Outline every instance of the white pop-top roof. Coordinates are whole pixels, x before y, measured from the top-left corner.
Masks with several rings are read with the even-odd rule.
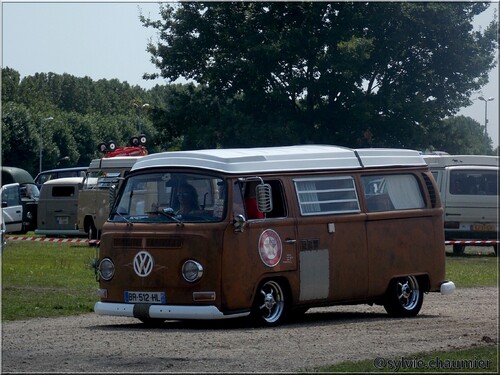
[[[116,157],[93,159],[90,164],[89,169],[91,170],[107,168],[131,168],[137,160],[143,156],[118,156]]]
[[[146,168],[163,167],[188,167],[205,169],[235,174],[240,173],[254,173],[290,171],[339,169],[354,169],[366,167],[399,166],[421,166],[426,164],[418,151],[399,149],[351,149],[342,147],[325,145],[304,145],[300,146],[292,146],[257,148],[214,149],[187,151],[180,151],[166,152],[148,155],[143,157],[134,164],[132,171]]]
[[[42,186],[43,188],[43,185],[71,185],[78,184],[83,182],[83,177],[62,177],[64,178],[53,179],[45,182]]]
[[[425,162],[432,168],[444,168],[450,166],[499,166],[499,156],[475,155],[423,155]]]

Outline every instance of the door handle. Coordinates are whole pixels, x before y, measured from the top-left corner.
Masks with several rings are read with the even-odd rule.
[[[296,240],[294,239],[286,239],[285,242],[287,244],[295,244],[296,242]]]

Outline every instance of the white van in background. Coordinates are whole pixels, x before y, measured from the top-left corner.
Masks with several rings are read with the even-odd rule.
[[[498,182],[499,160],[498,156],[472,155],[422,155],[429,166],[438,185],[444,210],[444,222],[445,240],[449,241],[458,240],[498,240]],[[462,254],[467,246],[463,244],[453,244],[453,250],[455,254]],[[495,255],[499,244],[494,244]],[[492,246],[488,244],[482,246]]]
[[[85,236],[85,233],[77,229],[77,221],[79,193],[82,187],[83,181],[83,177],[66,177],[47,181],[43,183],[38,204],[38,225],[35,231],[36,234],[55,236]]]

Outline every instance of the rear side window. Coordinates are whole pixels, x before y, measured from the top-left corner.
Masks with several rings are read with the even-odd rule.
[[[308,178],[294,179],[295,187],[301,213],[302,216],[328,214],[355,213],[360,212],[359,202],[355,186],[354,179],[350,176],[339,176],[337,177]]]
[[[368,212],[375,212],[396,210],[422,208],[425,206],[423,197],[417,180],[415,176],[411,174],[401,174],[399,175],[371,175],[362,177],[367,208]]]
[[[75,187],[73,186],[54,186],[52,190],[52,196],[55,197],[73,197],[75,194]]]
[[[451,171],[450,176],[450,193],[454,195],[492,195],[490,196],[498,195],[497,185],[498,175],[498,171],[462,170],[458,171]]]

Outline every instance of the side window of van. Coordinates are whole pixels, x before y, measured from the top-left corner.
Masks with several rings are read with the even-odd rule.
[[[264,183],[271,185],[273,210],[265,214],[261,213],[257,210],[257,204],[255,194],[256,181],[246,182],[245,183],[239,182],[235,182],[235,190],[233,206],[233,217],[242,214],[248,219],[252,220],[252,219],[273,218],[286,217],[288,214],[284,192],[281,181],[277,180],[264,180]]]
[[[52,190],[52,196],[55,197],[71,197],[75,195],[75,187],[73,186],[54,186]]]
[[[286,201],[284,195],[284,191],[281,182],[278,180],[264,180],[264,183],[271,185],[272,194],[272,198],[273,210],[265,215],[268,218],[287,217],[287,208],[285,203]]]
[[[454,195],[498,195],[497,185],[498,173],[494,171],[464,170],[451,171],[450,176],[450,193]]]
[[[411,174],[392,174],[390,175],[377,175],[363,176],[362,178],[366,203],[368,212],[375,212],[408,209],[423,208],[425,204],[419,184],[415,176]]]
[[[323,214],[360,213],[360,208],[354,180],[352,176],[331,176],[333,177],[309,178],[300,178],[294,179],[294,182],[301,213],[303,216]]]

